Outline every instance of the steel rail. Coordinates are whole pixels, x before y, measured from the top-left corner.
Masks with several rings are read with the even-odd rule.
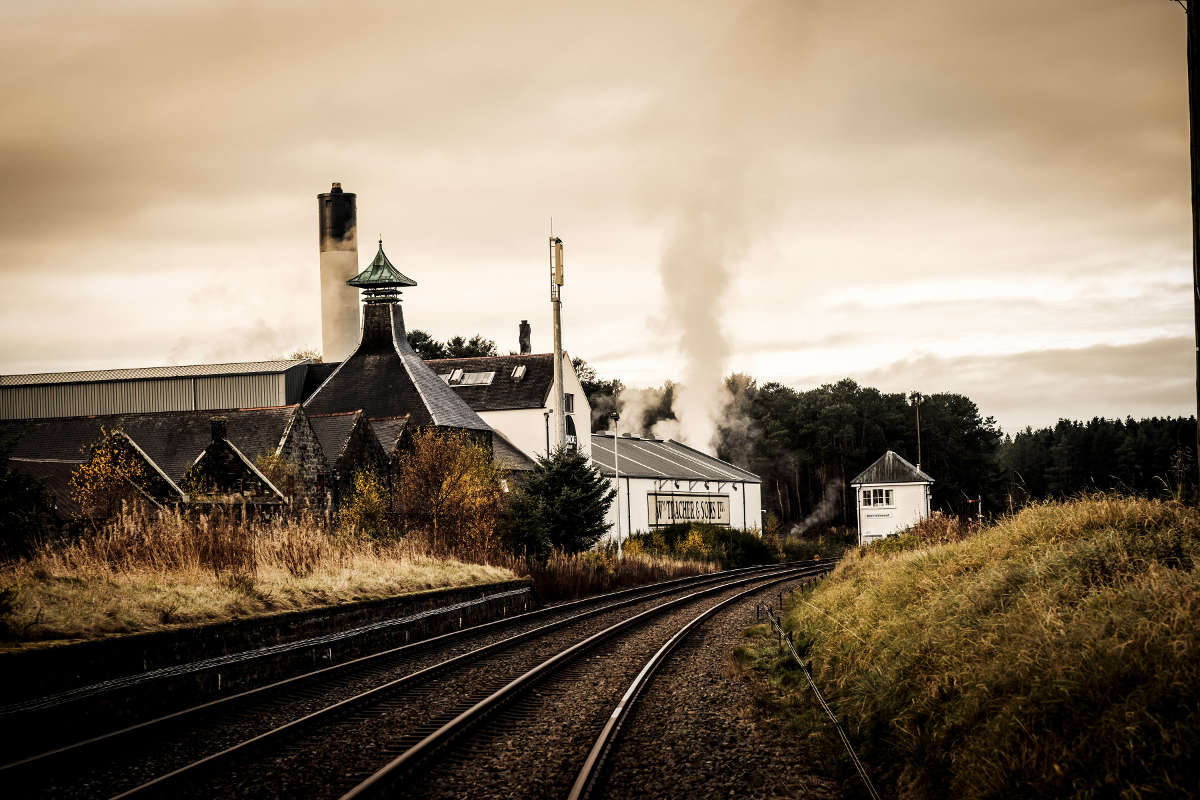
[[[715,604],[699,614],[682,627],[647,661],[619,701],[594,743],[568,795],[568,800],[582,800],[595,795],[600,785],[606,763],[629,715],[655,675],[679,645],[705,621],[722,609],[765,588],[760,586],[750,588]],[[813,573],[807,580],[816,580],[833,570],[834,562],[823,562],[824,569]],[[787,579],[767,583],[768,586]]]
[[[266,699],[287,688],[297,688],[308,682],[329,677],[336,673],[392,657],[417,653],[497,629],[512,626],[581,606],[592,605],[623,597],[642,595],[655,598],[662,589],[674,589],[692,585],[703,585],[728,575],[771,570],[779,564],[744,568],[681,578],[628,588],[550,606],[495,620],[387,649],[255,687],[38,753],[0,765],[0,778],[9,779],[14,773],[22,772],[39,763],[66,756],[78,758],[81,751],[102,746],[110,746],[127,737],[149,735],[169,723],[179,724],[190,716],[259,699]]]
[[[654,617],[701,597],[747,583],[767,579],[765,586],[827,570],[826,562],[785,568],[783,576],[770,573],[738,578],[662,603],[612,625],[560,651],[461,713],[397,757],[341,797],[340,800],[359,800],[384,793],[417,766],[430,758],[506,703],[588,650],[617,634],[634,628]]]
[[[147,794],[164,792],[168,786],[205,770],[210,770],[238,755],[331,720],[337,716],[374,701],[382,700],[394,693],[418,686],[453,668],[462,666],[586,619],[673,593],[692,586],[727,582],[729,573],[710,573],[686,586],[677,585],[676,580],[666,583],[675,584],[644,594],[640,594],[566,617],[488,644],[407,674],[297,718],[166,773],[114,796],[115,800]],[[773,565],[763,568],[745,568],[734,571],[740,575],[752,570],[755,574],[740,580],[752,580],[791,568],[784,565]],[[550,608],[560,609],[567,604]],[[627,594],[624,590],[615,594]],[[529,615],[519,615],[527,619]]]

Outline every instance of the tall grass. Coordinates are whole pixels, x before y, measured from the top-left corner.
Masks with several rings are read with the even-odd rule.
[[[831,577],[793,604],[786,619],[879,781],[898,796],[941,798],[1042,797],[1194,797],[1200,790],[1200,773],[1193,756],[1200,734],[1200,513],[1177,503],[1099,495],[1071,502],[1036,505],[990,527],[969,531],[942,519],[844,559]],[[774,666],[780,700],[802,727],[822,725],[796,676],[764,653],[758,666]]]
[[[174,624],[204,622],[272,611],[294,609],[386,596],[410,591],[515,578],[507,567],[431,555],[428,547],[417,538],[378,539],[363,535],[330,533],[313,517],[243,519],[236,509],[219,509],[200,517],[128,510],[100,529],[83,533],[78,539],[41,544],[29,557],[0,562],[0,593],[8,601],[0,606],[0,632],[8,642],[83,637],[157,629]]]
[[[541,601],[546,602],[575,598],[616,589],[716,571],[719,567],[714,562],[675,559],[630,553],[618,559],[615,547],[575,554],[556,552],[544,562],[512,561],[513,570],[532,579],[536,594]]]

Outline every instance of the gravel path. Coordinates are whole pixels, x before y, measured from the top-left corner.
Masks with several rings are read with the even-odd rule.
[[[734,649],[745,643],[743,629],[755,623],[754,604],[776,593],[772,590],[753,595],[716,614],[675,651],[636,704],[611,754],[609,773],[601,796],[616,798],[855,798],[855,787],[841,787],[813,756],[818,748],[796,736],[780,734],[764,723],[756,705],[754,689],[733,658]]]

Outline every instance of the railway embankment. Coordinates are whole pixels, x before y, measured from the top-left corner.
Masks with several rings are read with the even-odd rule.
[[[1200,770],[1192,755],[1200,734],[1200,513],[1178,503],[1099,495],[1068,502],[1035,505],[989,527],[967,530],[939,521],[848,555],[828,579],[791,597],[784,620],[820,688],[829,698],[876,785],[885,796],[974,798],[1008,796],[1195,796],[1200,793]],[[812,697],[802,672],[781,655],[777,639],[760,625],[738,654],[755,682],[760,709],[784,735],[804,737],[819,746],[822,763],[842,763],[848,792],[861,788],[840,741]]]

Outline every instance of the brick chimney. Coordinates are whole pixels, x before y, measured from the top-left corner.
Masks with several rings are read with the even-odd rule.
[[[531,327],[527,320],[521,320],[519,328],[519,345],[521,354],[527,354],[531,353]]]
[[[227,438],[227,418],[222,416],[210,417],[211,435],[214,442],[223,440]]]

